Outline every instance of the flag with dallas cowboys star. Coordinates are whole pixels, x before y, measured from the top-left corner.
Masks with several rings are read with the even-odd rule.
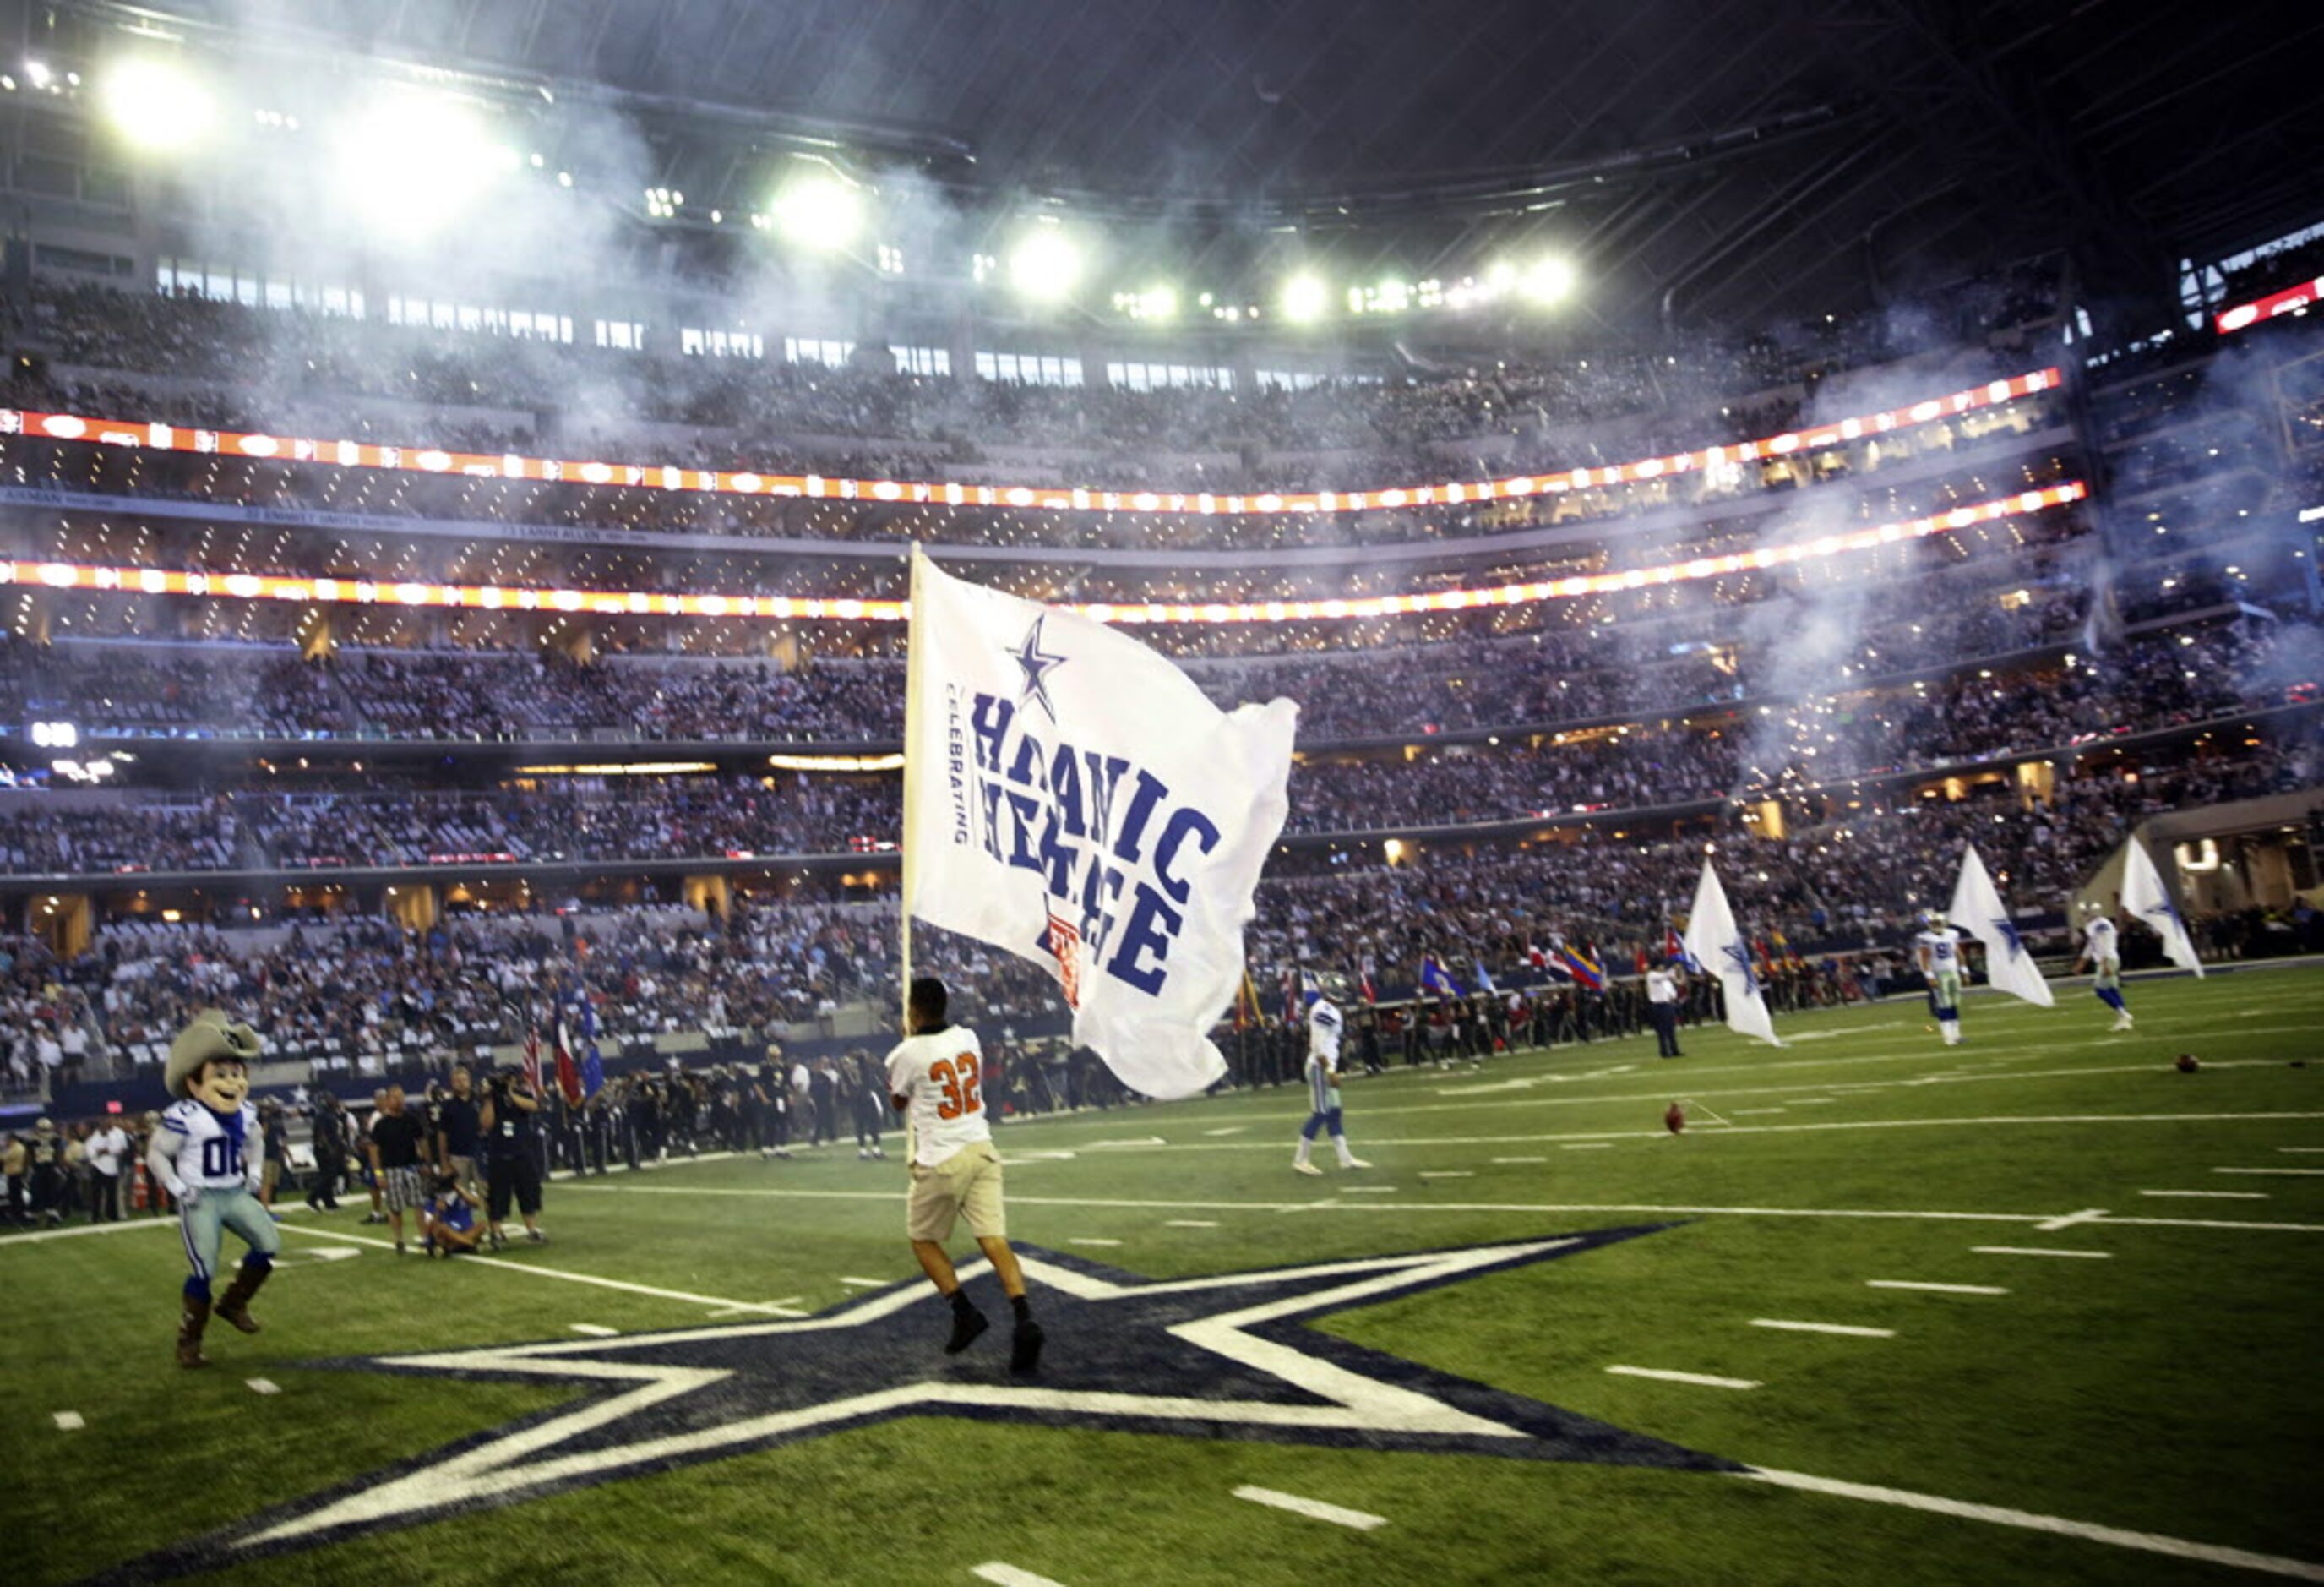
[[[1719,977],[1724,994],[1727,1026],[1738,1032],[1778,1046],[1783,1045],[1774,1033],[1771,1017],[1754,964],[1751,946],[1738,927],[1711,862],[1706,858],[1683,942],[1688,956]]]
[[[2161,937],[2165,956],[2173,964],[2200,978],[2205,972],[2184,922],[2143,843],[2135,835],[2126,840],[2121,896],[2124,908]]]
[[[1286,699],[1221,712],[1174,663],[1133,639],[1083,616],[954,578],[915,551],[906,726],[904,907],[917,919],[978,939],[1051,969],[1074,1012],[1073,1034],[1133,1090],[1160,1098],[1194,1094],[1224,1075],[1224,1063],[1205,1033],[1231,1003],[1245,970],[1241,934],[1255,912],[1254,886],[1287,815],[1286,787],[1297,709]]]
[[[2022,938],[1974,844],[1967,846],[1949,914],[1950,923],[1969,931],[1985,946],[1987,982],[1994,988],[2044,1008],[2055,1004],[2052,991]]]

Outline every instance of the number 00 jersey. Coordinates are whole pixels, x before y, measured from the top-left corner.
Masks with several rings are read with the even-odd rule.
[[[262,1137],[254,1106],[244,1102],[240,1107],[240,1136],[238,1140],[225,1118],[198,1101],[182,1100],[173,1103],[163,1114],[158,1139],[171,1159],[181,1182],[205,1189],[241,1189],[247,1186],[247,1161],[260,1148]]]
[[[981,1093],[982,1046],[973,1030],[953,1025],[942,1030],[908,1038],[892,1049],[886,1061],[890,1093],[908,1098],[908,1116],[915,1135],[914,1161],[929,1167],[942,1162],[964,1147],[992,1139]]]

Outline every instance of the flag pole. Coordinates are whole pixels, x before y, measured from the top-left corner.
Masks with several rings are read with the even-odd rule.
[[[911,545],[908,595],[907,664],[902,788],[899,934],[899,1034],[910,1036],[908,1007],[912,968],[912,904],[917,871],[916,819],[920,790],[920,768],[914,753],[916,714],[922,706],[925,647],[918,641],[922,612],[922,571],[927,559],[919,541]]]

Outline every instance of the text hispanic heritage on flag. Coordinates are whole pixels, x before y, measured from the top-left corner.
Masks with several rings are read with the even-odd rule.
[[[910,916],[1052,968],[1074,1012],[1073,1034],[1133,1090],[1166,1099],[1196,1093],[1226,1072],[1207,1031],[1231,1002],[1243,971],[1242,931],[1255,913],[1255,883],[1284,823],[1296,707],[1285,698],[1222,713],[1167,659],[1102,623],[947,576],[916,549],[913,558],[906,731],[903,906]]]

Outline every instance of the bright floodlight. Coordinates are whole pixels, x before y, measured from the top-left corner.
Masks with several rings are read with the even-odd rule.
[[[803,247],[835,252],[848,247],[862,231],[865,218],[865,205],[859,189],[825,171],[797,176],[785,184],[770,206],[777,229],[790,243]]]
[[[405,236],[424,235],[453,219],[521,161],[512,149],[498,141],[482,116],[465,104],[416,92],[398,92],[380,97],[342,127],[337,142],[340,165],[338,194],[379,231]]]
[[[1576,285],[1576,273],[1571,262],[1553,256],[1538,260],[1526,270],[1520,284],[1525,295],[1539,305],[1555,304],[1569,295]]]
[[[178,149],[200,139],[214,118],[215,106],[209,95],[180,68],[158,61],[128,60],[107,69],[101,80],[99,96],[107,118],[127,142],[140,148],[154,150]]]
[[[1285,286],[1282,296],[1282,311],[1286,318],[1297,323],[1312,322],[1321,318],[1326,310],[1329,300],[1329,289],[1321,279],[1310,273],[1293,277]]]
[[[1045,225],[1032,227],[1021,238],[1009,259],[1011,285],[1023,296],[1038,301],[1058,301],[1070,297],[1083,270],[1079,248],[1058,227]]]

